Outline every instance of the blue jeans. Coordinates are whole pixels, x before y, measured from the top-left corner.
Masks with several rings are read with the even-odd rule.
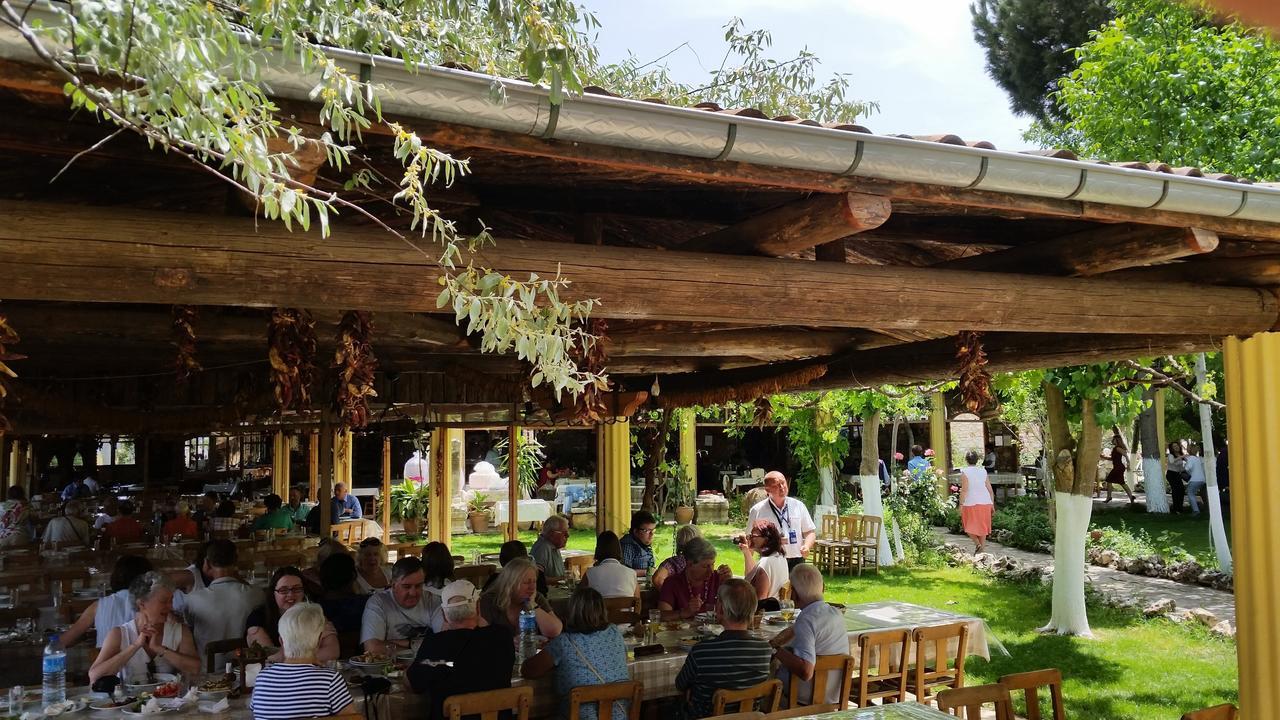
[[[1188,483],[1186,491],[1190,504],[1191,509],[1194,514],[1199,514],[1200,510],[1199,503],[1199,492],[1206,487],[1206,481],[1192,481]]]

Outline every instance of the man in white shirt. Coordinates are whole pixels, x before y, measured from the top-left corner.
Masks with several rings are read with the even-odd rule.
[[[843,708],[844,698],[840,697],[841,687],[839,671],[828,671],[825,687],[826,696],[815,702],[812,698],[816,661],[819,656],[849,654],[850,648],[848,633],[842,612],[826,603],[823,596],[823,578],[816,567],[802,563],[791,572],[790,580],[796,604],[800,611],[793,628],[782,632],[769,643],[775,647],[775,658],[780,662],[778,677],[786,686],[788,682],[802,682],[796,698],[802,704],[836,703]]]
[[[392,586],[378,591],[369,597],[364,610],[360,640],[365,652],[393,656],[403,650],[415,647],[415,642],[425,634],[442,626],[439,599],[429,604],[424,596],[425,571],[420,558],[408,556],[399,559],[392,567]]]
[[[63,510],[63,515],[52,519],[46,527],[41,541],[46,545],[54,543],[80,545],[86,547],[92,547],[92,534],[87,522],[80,518],[81,505],[79,501],[72,500],[66,503]]]
[[[207,586],[186,595],[182,610],[191,628],[202,658],[206,644],[216,641],[244,637],[246,621],[250,613],[263,602],[262,593],[240,579],[237,572],[237,550],[234,542],[225,539],[211,541],[205,558],[203,571],[211,580]],[[215,658],[214,668],[224,667],[228,655],[218,654]]]
[[[748,531],[760,523],[771,524],[778,528],[782,538],[782,547],[791,568],[803,561],[816,541],[816,527],[806,506],[796,498],[788,497],[789,486],[786,478],[781,472],[771,471],[764,476],[764,486],[768,496],[750,509]]]

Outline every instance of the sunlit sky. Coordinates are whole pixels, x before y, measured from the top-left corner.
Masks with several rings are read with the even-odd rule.
[[[603,25],[598,41],[604,61],[623,60],[630,51],[643,61],[654,60],[685,42],[690,43],[664,60],[677,80],[695,83],[706,78],[710,68],[717,67],[725,51],[723,25],[733,16],[743,17],[746,29],[767,28],[773,33],[772,58],[789,59],[806,46],[821,58],[820,80],[838,71],[851,74],[850,98],[879,102],[880,111],[859,120],[877,134],[920,134],[953,133],[969,141],[988,140],[1001,149],[1014,150],[1029,147],[1020,137],[1030,120],[1011,113],[1006,95],[986,74],[983,52],[973,39],[966,0],[717,0],[584,0]]]

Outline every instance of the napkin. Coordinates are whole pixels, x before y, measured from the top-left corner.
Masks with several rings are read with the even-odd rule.
[[[225,697],[215,702],[199,702],[198,709],[202,712],[214,714],[225,712],[229,707],[228,701]]]
[[[140,711],[142,715],[154,714],[158,714],[162,712],[161,706],[157,698],[153,697],[147,700],[141,707]]]
[[[182,706],[186,706],[195,703],[198,699],[199,694],[196,687],[192,686],[185,695],[180,698],[179,701]]]

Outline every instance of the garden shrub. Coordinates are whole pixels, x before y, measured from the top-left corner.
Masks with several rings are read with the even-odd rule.
[[[1008,531],[1009,535],[1003,542],[1013,547],[1031,551],[1041,551],[1045,543],[1052,544],[1054,540],[1054,529],[1049,517],[1046,503],[1042,499],[1023,496],[1012,498],[1004,505],[998,508],[993,516],[992,529]]]

